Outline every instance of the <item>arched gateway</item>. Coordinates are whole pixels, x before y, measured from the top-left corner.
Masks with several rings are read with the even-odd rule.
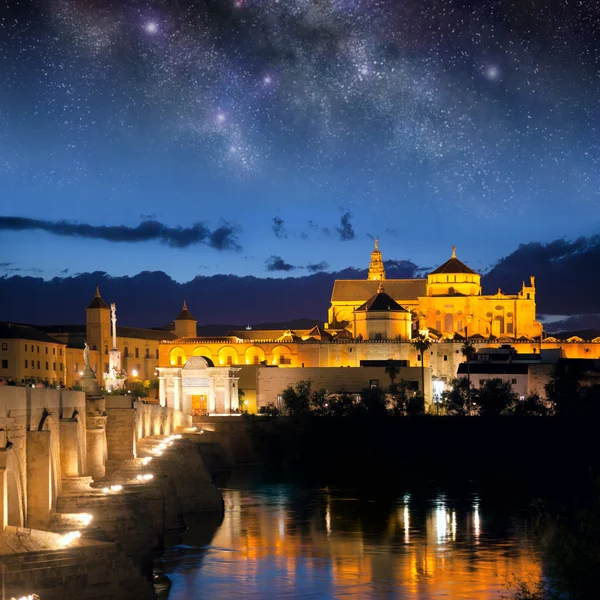
[[[173,408],[188,414],[224,414],[228,415],[239,408],[238,390],[239,368],[228,366],[213,367],[212,361],[201,356],[190,356],[183,366],[159,367],[159,396],[161,405]]]

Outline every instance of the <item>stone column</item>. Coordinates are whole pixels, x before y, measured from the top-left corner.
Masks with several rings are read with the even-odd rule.
[[[86,424],[87,428],[86,435],[87,459],[87,473],[95,480],[105,477],[107,453],[106,434],[106,423],[107,417],[98,415],[87,415]]]
[[[231,406],[234,410],[239,408],[239,394],[238,385],[239,379],[234,377],[235,378],[229,378],[228,383],[231,390]]]
[[[228,377],[224,377],[224,413],[229,414],[231,407],[232,409],[231,402],[231,379]]]
[[[27,431],[27,513],[27,527],[35,529],[42,529],[46,524],[53,507],[53,487],[51,461],[51,436],[50,431]]]
[[[174,388],[173,403],[173,408],[176,410],[181,410],[180,406],[181,406],[181,376],[174,376],[173,379]]]
[[[159,383],[159,401],[161,406],[164,407],[167,405],[166,397],[165,376],[160,376],[158,377]]]
[[[79,467],[78,432],[78,423],[77,419],[72,419],[60,419],[59,429],[60,433],[60,455],[61,473],[62,477],[77,477],[81,475]]]
[[[213,415],[216,411],[216,400],[215,379],[212,377],[210,377],[209,382],[208,406],[208,413]]]
[[[4,530],[8,523],[8,502],[7,479],[6,467],[7,451],[5,447],[0,450],[0,531]]]

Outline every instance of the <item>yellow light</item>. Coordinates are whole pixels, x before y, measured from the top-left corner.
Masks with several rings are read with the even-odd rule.
[[[110,491],[108,487],[106,487],[101,490],[105,493],[109,493],[109,491]]]
[[[93,516],[87,513],[80,513],[76,515],[78,516],[77,517],[81,522],[83,524],[86,526],[93,520]]]
[[[135,369],[132,370],[132,375],[133,377],[137,377],[138,375],[138,371]]]
[[[147,465],[149,464],[153,457],[145,457],[142,459],[142,463],[143,465]]]
[[[118,484],[114,485],[111,485],[110,487],[110,491],[114,492],[118,492],[122,490],[123,489],[122,485]]]
[[[78,531],[74,531],[63,535],[62,540],[63,545],[68,545],[76,539],[80,538],[82,534]]]

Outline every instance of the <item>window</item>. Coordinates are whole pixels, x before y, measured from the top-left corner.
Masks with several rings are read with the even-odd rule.
[[[40,353],[40,348],[41,347],[37,346],[37,353]]]
[[[2,369],[8,369],[8,361],[7,359],[3,359],[2,362]]]
[[[453,329],[453,315],[449,313],[447,313],[444,317],[444,330],[447,332],[451,332]]]
[[[26,358],[24,362],[25,364],[25,368],[28,368],[28,361]]]
[[[125,358],[129,356],[129,350],[127,346],[125,346],[124,351],[124,356]]]
[[[160,359],[159,358],[159,351],[160,350],[156,349],[156,360]]]
[[[49,364],[47,360],[45,363],[45,370],[48,370],[49,366]]]
[[[45,353],[48,354],[48,347],[45,348]]]
[[[507,322],[506,327],[506,329],[507,333],[512,334],[513,332],[513,322]]]
[[[59,353],[60,356],[64,355],[63,354],[63,350],[64,349],[60,348]]]
[[[228,355],[227,358],[226,364],[228,365],[232,365],[233,363],[232,356]],[[280,364],[283,364],[283,356],[280,356]]]
[[[104,363],[104,372],[107,373],[109,372],[109,363]]]
[[[512,378],[511,380],[511,384],[514,385],[517,383],[517,379],[516,378]]]
[[[2,343],[2,350],[4,351],[8,350],[8,344],[6,343]]]
[[[59,364],[61,373],[63,370],[63,364],[61,363]]]
[[[372,388],[377,388],[379,385],[379,381],[376,379],[372,379],[371,381],[370,379],[369,387]]]
[[[74,364],[74,370],[76,373],[80,371],[79,370],[78,364],[76,361]]]
[[[447,361],[448,360],[448,356],[446,355],[444,355],[443,358],[444,361]]]
[[[257,355],[256,354],[253,358],[253,364],[258,365],[259,363],[259,356]]]
[[[139,358],[139,348],[136,347],[135,350],[135,358]]]
[[[177,366],[182,366],[182,358],[181,356],[177,356]]]
[[[421,355],[420,352],[417,356],[417,361],[419,361],[420,363],[421,359]]]
[[[529,301],[530,297],[530,293],[527,293],[527,298]]]
[[[54,347],[53,347],[52,351],[53,350],[52,354],[55,355],[56,355],[56,348]]]
[[[53,362],[53,366],[52,368],[55,372],[56,368],[56,362]]]
[[[150,349],[147,348],[145,352],[145,358],[150,358]]]
[[[104,354],[107,355],[108,355],[108,345],[105,345],[104,348]]]
[[[37,369],[40,369],[40,361],[37,361]]]
[[[382,339],[382,334],[380,333],[375,333],[374,339],[377,341],[381,341]]]
[[[463,324],[462,320],[458,320],[457,323],[457,330],[460,331],[463,329]]]
[[[25,351],[29,350],[28,349],[28,345],[26,343],[25,345]]]

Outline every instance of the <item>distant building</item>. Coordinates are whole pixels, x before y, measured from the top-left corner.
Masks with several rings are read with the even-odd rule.
[[[166,386],[177,369],[183,370],[189,358],[202,356],[209,368],[257,366],[296,370],[289,378],[307,379],[308,369],[321,368],[361,367],[386,364],[390,361],[409,367],[420,367],[421,357],[410,343],[417,332],[423,332],[433,343],[424,356],[424,367],[430,368],[438,389],[462,372],[462,346],[467,339],[483,351],[478,354],[490,364],[503,365],[481,370],[473,380],[476,385],[495,370],[520,391],[539,389],[554,361],[559,358],[591,359],[600,357],[600,337],[588,342],[575,336],[565,340],[544,336],[541,323],[536,320],[536,293],[534,276],[515,293],[482,294],[481,276],[458,259],[454,247],[450,258],[424,278],[388,279],[379,245],[376,239],[366,280],[335,280],[325,323],[305,330],[276,329],[256,330],[249,327],[216,337],[197,336],[197,322],[185,303],[173,322],[163,328],[147,329],[116,325],[116,348],[120,353],[123,376],[129,379],[155,380],[164,369]],[[112,346],[110,309],[97,288],[87,309],[85,325],[44,326],[39,333],[61,345],[64,354],[63,379],[67,386],[76,385],[83,371],[83,348],[86,341],[90,349],[91,366],[100,380],[109,371]],[[180,403],[193,403],[186,395],[194,397],[195,411],[212,405],[224,411],[235,404],[235,398],[228,404],[227,396],[196,389],[193,394],[182,385]],[[254,392],[259,407],[261,402],[259,382],[239,384]],[[60,379],[60,370],[55,378],[41,370],[29,372],[39,378]],[[527,364],[528,384],[523,383],[525,376],[518,364]],[[13,373],[22,379],[25,358],[20,357],[20,371]],[[426,401],[431,402],[431,386],[426,384]],[[9,366],[18,359],[6,356]],[[507,356],[507,344],[513,348]],[[348,379],[359,375],[347,373]]]
[[[66,385],[66,344],[59,340],[33,327],[5,322],[0,322],[0,378],[5,382],[29,382],[44,381],[54,385]]]

